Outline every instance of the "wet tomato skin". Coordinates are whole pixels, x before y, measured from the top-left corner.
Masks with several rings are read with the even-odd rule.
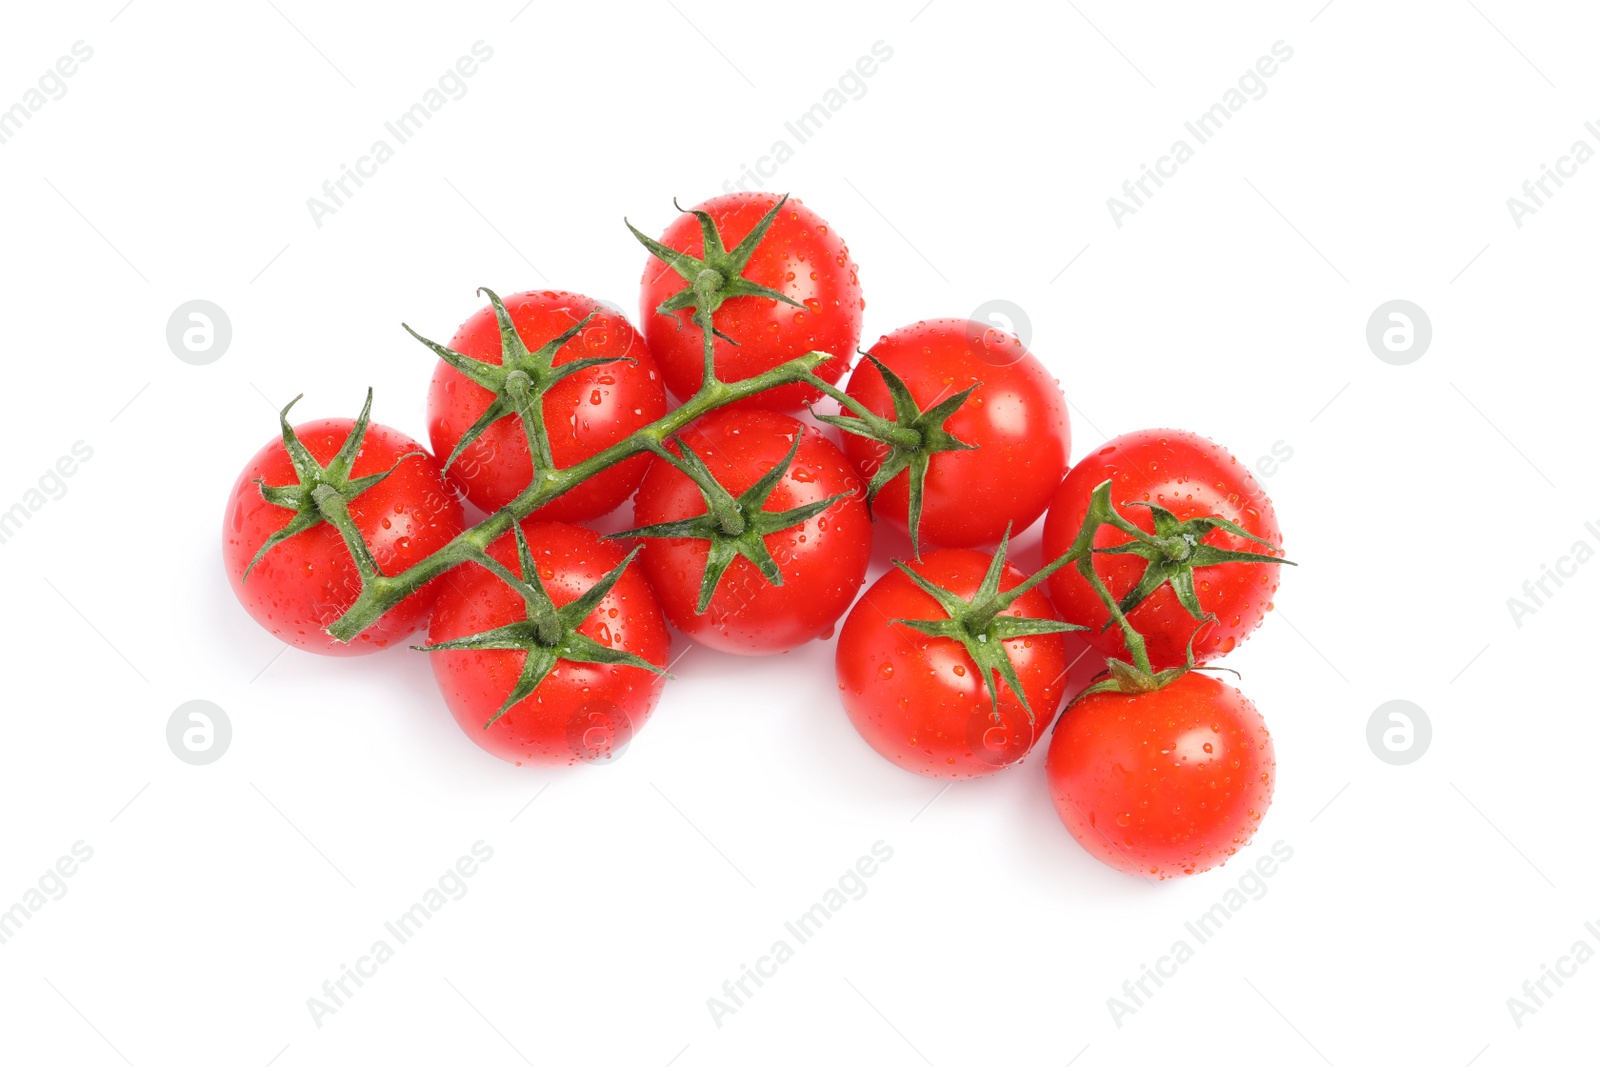
[[[848,492],[852,493],[801,524],[765,536],[764,543],[783,573],[783,586],[772,586],[749,560],[737,556],[728,568],[704,614],[695,612],[709,548],[706,539],[643,539],[640,561],[673,626],[700,644],[735,654],[760,655],[786,651],[830,634],[863,584],[871,554],[871,523],[864,501],[864,488],[840,450],[817,430],[789,416],[759,409],[719,409],[697,420],[677,437],[702,458],[720,484],[736,498],[783,460],[798,433],[802,440],[792,465],[767,500],[763,511],[780,512]],[[653,463],[635,500],[635,525],[642,526],[704,515],[706,503],[693,481],[659,459]]]
[[[836,673],[843,705],[854,727],[874,750],[904,769],[927,777],[965,779],[991,774],[1021,760],[1046,733],[1064,694],[1068,666],[1066,634],[1049,634],[1009,640],[1005,644],[1033,711],[1032,720],[1012,689],[1000,682],[998,723],[977,665],[959,642],[948,638],[932,637],[892,622],[897,619],[947,619],[939,604],[897,569],[892,569],[868,589],[841,627],[836,654]],[[978,591],[993,556],[975,550],[949,549],[925,552],[921,562],[910,564],[918,574],[964,598]],[[1010,614],[1047,619],[1056,617],[1046,597],[1036,587],[1011,604]],[[1000,590],[1010,590],[1028,575],[1008,563],[1003,572]]]
[[[758,297],[738,297],[727,300],[713,314],[713,326],[736,343],[714,338],[714,359],[718,377],[729,382],[748,378],[815,350],[833,354],[814,371],[827,382],[836,383],[849,365],[860,337],[864,304],[856,266],[843,239],[821,217],[791,196],[755,251],[742,276],[784,294],[804,307]],[[641,285],[640,319],[648,345],[661,364],[668,389],[681,401],[696,393],[703,380],[703,336],[687,308],[662,316],[655,308],[689,284],[680,274],[653,256],[646,263]],[[714,219],[725,248],[733,250],[780,198],[764,192],[733,192],[697,205]],[[731,405],[793,413],[822,397],[816,388],[794,383],[764,392]],[[703,237],[695,215],[681,214],[661,236],[662,243],[678,251],[703,256]]]
[[[421,627],[439,589],[437,579],[415,592],[349,643],[339,642],[322,631],[348,609],[360,592],[360,577],[337,530],[325,521],[282,542],[264,555],[245,579],[245,570],[266,540],[293,519],[293,511],[264,501],[254,480],[273,486],[296,485],[297,475],[280,437],[263,446],[244,468],[231,491],[226,508],[223,535],[224,564],[235,596],[257,622],[283,641],[308,651],[335,656],[359,655],[385,649]],[[382,572],[392,575],[416,563],[454,538],[463,528],[463,511],[453,491],[446,486],[437,461],[413,439],[389,427],[371,422],[351,470],[352,479],[386,471],[408,452],[421,453],[401,462],[391,475],[349,502],[349,512]],[[298,437],[317,462],[326,466],[337,454],[355,424],[351,419],[324,419],[295,426]]]
[[[1056,492],[1044,525],[1043,552],[1050,560],[1069,550],[1080,529],[1094,487],[1110,478],[1113,504],[1124,517],[1146,532],[1154,532],[1150,509],[1126,504],[1137,500],[1164,506],[1180,520],[1217,515],[1280,547],[1282,535],[1271,500],[1247,469],[1218,444],[1186,430],[1141,430],[1113,439],[1076,464]],[[1195,587],[1201,607],[1218,619],[1199,633],[1194,646],[1195,662],[1203,664],[1231,651],[1261,624],[1280,582],[1280,564],[1227,563],[1195,569]],[[1157,670],[1184,665],[1186,645],[1198,625],[1178,601],[1170,586],[1162,586],[1129,614],[1130,622],[1145,638],[1152,667]],[[1110,616],[1089,583],[1072,567],[1064,567],[1048,580],[1049,595],[1065,620],[1089,627],[1086,637],[1104,655],[1128,659],[1121,629],[1115,626],[1102,630]],[[1096,554],[1094,569],[1116,599],[1135,587],[1146,562],[1137,556]],[[1266,547],[1217,529],[1204,542],[1230,550],[1270,553]],[[1125,543],[1130,537],[1110,526],[1102,526],[1094,542],[1097,549]]]
[[[1192,671],[1158,691],[1133,695],[1101,692],[1069,706],[1055,728],[1047,754],[1046,773],[1056,811],[1075,839],[1096,859],[1126,873],[1158,879],[1194,874],[1221,864],[1250,841],[1272,800],[1276,769],[1274,748],[1264,720],[1253,704],[1236,689],[1208,675]]]
[[[947,397],[981,382],[966,403],[945,422],[945,429],[975,450],[939,452],[930,458],[919,535],[922,544],[940,547],[976,547],[997,544],[1009,523],[1014,536],[1031,526],[1045,510],[1068,467],[1071,419],[1060,387],[1051,374],[1011,333],[964,318],[921,321],[882,337],[869,352],[905,382],[919,408],[925,411]],[[880,372],[863,359],[852,375],[846,392],[878,415],[893,416],[892,400]],[[909,499],[908,474],[899,474],[882,489],[874,503],[874,514],[906,530]],[[848,433],[842,443],[864,480],[869,480],[887,453],[885,445]]]
[[[666,412],[666,396],[658,368],[639,332],[620,314],[586,296],[569,292],[542,290],[512,294],[503,301],[525,346],[535,351],[594,312],[588,326],[556,351],[555,366],[586,358],[615,358],[617,362],[587,368],[556,383],[543,397],[544,421],[557,468],[571,466],[620,441]],[[533,468],[522,420],[510,416],[499,419],[462,451],[448,473],[470,502],[488,513],[502,508],[533,482]],[[427,404],[430,441],[441,461],[449,457],[459,441],[493,401],[493,394],[441,360],[434,368]],[[600,517],[622,504],[635,490],[650,460],[637,455],[599,473],[534,512],[542,520],[579,521]],[[446,347],[495,365],[502,362],[502,343],[494,309],[486,304],[464,322]]]
[[[560,661],[538,687],[485,729],[514,688],[528,654],[514,650],[435,651],[428,654],[445,702],[464,733],[487,752],[517,764],[565,765],[614,758],[647,721],[659,700],[665,678],[639,667]],[[580,526],[527,519],[521,524],[546,591],[557,608],[578,598],[626,557],[623,548]],[[635,561],[577,630],[596,641],[629,651],[665,667],[670,638],[657,600]],[[470,562],[452,571],[435,607],[428,634],[430,643],[448,641],[527,619],[525,605],[516,591],[486,569]],[[518,573],[514,537],[509,532],[491,545],[488,554]]]

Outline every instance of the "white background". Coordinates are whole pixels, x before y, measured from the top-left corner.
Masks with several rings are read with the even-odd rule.
[[[1518,627],[1505,602],[1580,540],[1600,548],[1592,450],[1594,257],[1600,164],[1590,164],[1518,228],[1505,202],[1600,119],[1594,14],[1578,5],[1345,0],[1227,5],[738,3],[333,5],[108,0],[10,8],[0,40],[0,108],[15,102],[78,39],[95,54],[0,152],[7,378],[0,511],[17,502],[80,439],[94,455],[1,549],[6,677],[0,908],[11,906],[80,839],[94,855],[0,952],[0,1058],[77,1064],[630,1063],[1102,1064],[1192,1062],[1507,1064],[1591,1060],[1600,963],[1586,965],[1518,1028],[1505,1002],[1600,920],[1594,837],[1595,698],[1586,680],[1600,567],[1585,565]],[[1254,844],[1225,868],[1159,888],[1101,867],[1069,838],[1050,807],[1039,755],[1002,775],[949,788],[896,770],[859,741],[836,701],[829,644],[762,661],[689,650],[654,719],[617,765],[552,772],[500,764],[467,741],[444,710],[423,657],[403,651],[349,662],[283,650],[234,603],[219,562],[221,507],[239,466],[275,432],[275,408],[304,390],[296,418],[354,414],[372,384],[377,418],[420,437],[431,356],[398,329],[401,319],[442,340],[478,305],[473,288],[567,287],[635,309],[643,257],[621,216],[652,232],[755,162],[880,39],[894,54],[768,184],[801,196],[848,238],[867,294],[867,336],[1003,298],[1026,310],[1033,351],[1057,373],[1073,406],[1075,457],[1133,428],[1179,425],[1215,437],[1249,464],[1281,442],[1294,452],[1267,481],[1295,560],[1263,630],[1230,659],[1276,737],[1278,792]],[[318,1028],[307,1002],[480,839],[495,850],[468,889]],[[481,38],[494,57],[343,209],[314,226],[306,202]],[[1280,39],[1294,58],[1136,214],[1115,226],[1105,204]],[[894,855],[816,938],[719,1028],[705,1005],[880,839]],[[1279,840],[1294,858],[1119,1027],[1107,1006]],[[224,707],[235,736],[220,762],[192,768],[166,748],[168,715],[196,697]],[[198,297],[227,310],[234,341],[212,366],[180,363],[164,341],[171,310]],[[1433,345],[1408,367],[1381,363],[1363,337],[1372,309],[1402,297],[1432,317]],[[1397,697],[1426,709],[1434,743],[1418,763],[1390,767],[1367,748],[1367,717]]]

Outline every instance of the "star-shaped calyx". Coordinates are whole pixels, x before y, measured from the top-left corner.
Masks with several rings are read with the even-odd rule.
[[[679,252],[644,234],[625,220],[631,232],[655,256],[685,279],[688,286],[657,306],[656,313],[668,315],[683,308],[695,308],[691,320],[705,331],[737,346],[734,340],[713,327],[712,314],[729,298],[753,296],[780,301],[804,309],[803,305],[779,291],[743,278],[743,273],[756,249],[789,198],[785,195],[764,215],[733,250],[727,250],[710,214],[701,210],[690,211],[699,222],[703,241],[703,254],[698,258],[687,252]],[[708,335],[706,347],[708,365],[711,348]],[[706,380],[711,380],[709,365]],[[674,201],[679,211],[685,211]]]
[[[269,486],[260,478],[254,479],[264,501],[296,512],[293,518],[265,541],[245,569],[243,579],[247,579],[252,569],[271,549],[286,540],[327,520],[339,530],[363,579],[377,576],[380,571],[348,512],[348,504],[361,494],[386,478],[406,459],[424,454],[419,450],[400,456],[388,470],[358,478],[349,477],[368,428],[374,392],[369,387],[363,409],[338,452],[326,466],[319,464],[295,433],[286,416],[302,396],[297,396],[279,412],[283,443],[298,479],[291,485]]]
[[[1020,701],[1032,724],[1035,716],[1003,642],[1010,639],[1087,629],[1064,621],[1005,614],[1014,602],[1049,576],[1065,559],[1035,574],[1006,592],[999,591],[1010,533],[1009,525],[978,589],[968,600],[924,578],[903,561],[894,561],[894,565],[941,606],[948,618],[931,620],[897,619],[892,621],[929,636],[959,641],[977,666],[990,696],[994,721],[1001,721],[998,706],[998,684],[1002,679]]]
[[[1137,506],[1150,509],[1155,534],[1147,534],[1131,523],[1112,523],[1118,528],[1133,535],[1135,539],[1124,544],[1094,549],[1096,553],[1110,555],[1135,555],[1148,562],[1139,580],[1120,601],[1119,608],[1126,615],[1163,585],[1170,585],[1180,604],[1197,621],[1208,617],[1200,604],[1194,586],[1194,568],[1227,563],[1263,563],[1296,565],[1273,554],[1222,549],[1202,542],[1216,528],[1261,545],[1274,552],[1280,551],[1276,545],[1247,531],[1232,521],[1216,516],[1209,516],[1180,520],[1166,508],[1149,502],[1133,501],[1124,506]]]
[[[946,422],[982,383],[978,381],[925,410],[919,408],[904,380],[869,353],[865,356],[880,373],[895,411],[892,419],[876,414],[854,398],[812,375],[806,380],[827,393],[853,414],[825,415],[812,412],[814,417],[842,430],[883,444],[889,449],[869,483],[866,500],[869,508],[882,488],[903,471],[907,472],[908,504],[907,524],[915,558],[920,559],[919,531],[925,484],[931,458],[941,452],[972,450],[978,447],[959,440],[944,427]]]
[[[805,522],[853,493],[854,489],[777,513],[764,510],[767,500],[791,466],[799,448],[803,431],[797,429],[787,455],[737,498],[721,485],[700,457],[680,439],[676,440],[681,456],[663,447],[656,454],[693,481],[705,502],[707,512],[698,516],[641,527],[609,535],[614,538],[694,538],[708,541],[708,554],[695,614],[705,613],[722,577],[735,558],[742,556],[751,562],[772,586],[781,586],[784,580],[779,566],[766,547],[764,537]]]
[[[471,357],[429,340],[402,323],[406,331],[474,383],[494,394],[494,399],[477,421],[463,434],[443,466],[447,471],[463,451],[496,421],[513,414],[520,416],[535,469],[547,473],[554,469],[543,413],[542,397],[555,383],[589,368],[616,362],[636,362],[630,357],[585,357],[555,366],[556,353],[591,322],[599,312],[592,312],[562,333],[531,351],[520,337],[500,296],[482,287],[477,292],[488,297],[498,322],[502,348],[500,364]]]
[[[485,730],[519,702],[530,695],[562,659],[570,662],[633,666],[670,678],[665,669],[633,653],[609,646],[580,633],[578,627],[592,614],[638,554],[637,548],[578,598],[557,609],[544,587],[521,525],[512,518],[520,575],[483,552],[474,561],[491,571],[522,597],[527,618],[477,634],[414,648],[428,652],[456,650],[516,650],[526,652],[524,666],[510,695],[493,717],[484,724]]]

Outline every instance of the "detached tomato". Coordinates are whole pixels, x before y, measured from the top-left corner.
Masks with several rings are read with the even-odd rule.
[[[878,753],[907,770],[933,778],[969,778],[989,774],[1022,759],[1045,734],[1063,697],[1069,664],[1064,629],[1039,588],[1031,588],[1003,607],[991,625],[968,626],[965,640],[928,634],[896,620],[926,621],[936,627],[952,620],[951,612],[903,571],[895,568],[872,585],[851,612],[841,630],[836,655],[836,672],[844,706],[856,730]],[[919,577],[964,601],[982,603],[986,593],[1009,594],[1028,577],[1010,564],[996,569],[991,555],[969,550],[941,550],[909,565]],[[1008,658],[1027,701],[1026,708],[1012,684],[980,666],[979,659],[992,659],[991,648]]]
[[[1274,545],[1281,545],[1281,534],[1272,503],[1247,469],[1222,447],[1199,435],[1179,430],[1145,430],[1117,437],[1076,464],[1056,493],[1043,532],[1044,557],[1049,561],[1070,549],[1080,529],[1094,488],[1110,479],[1112,504],[1125,519],[1148,533],[1155,532],[1155,517],[1147,503],[1164,508],[1180,521],[1219,517]],[[1228,562],[1192,568],[1192,583],[1199,608],[1218,620],[1200,631],[1194,643],[1195,663],[1203,663],[1229,652],[1261,623],[1280,582],[1272,548],[1217,528],[1196,540],[1212,548],[1258,555],[1263,562]],[[1145,638],[1152,669],[1158,670],[1184,665],[1187,644],[1200,623],[1181,604],[1170,583],[1159,587],[1128,614],[1129,621]],[[1088,582],[1071,566],[1060,569],[1049,579],[1049,594],[1064,618],[1088,627],[1085,638],[1108,657],[1128,658],[1122,631],[1115,625],[1101,632],[1110,615]],[[1137,587],[1148,561],[1135,555],[1096,554],[1094,570],[1119,602]],[[1102,525],[1094,541],[1096,549],[1132,541],[1127,533]]]
[[[253,618],[278,638],[308,651],[331,655],[357,655],[384,649],[423,624],[438,592],[439,579],[422,587],[349,643],[340,643],[322,631],[354,603],[362,585],[357,570],[336,527],[321,520],[261,552],[269,539],[295,523],[306,523],[317,516],[265,500],[257,478],[271,491],[300,486],[302,479],[282,439],[267,444],[245,466],[229,495],[223,532],[223,560],[235,595]],[[348,512],[383,574],[396,574],[448,543],[463,530],[462,508],[445,483],[438,464],[418,443],[398,431],[376,424],[363,426],[363,420],[325,419],[301,424],[292,431],[315,469],[334,466],[354,431],[361,431],[352,465],[341,473],[354,482],[394,469],[386,478],[347,499]]]
[[[487,553],[532,588],[521,589],[481,565],[467,564],[450,573],[433,615],[428,637],[435,677],[453,716],[466,734],[487,751],[513,763],[566,764],[614,759],[646,722],[659,699],[665,678],[646,667],[665,668],[670,639],[656,598],[636,566],[625,567],[623,550],[581,526],[525,520],[521,526],[532,567],[524,568],[513,533],[499,538]],[[578,604],[582,618],[558,619],[542,632],[527,596],[558,610]],[[591,607],[580,600],[610,578],[616,581]],[[531,690],[508,707],[506,702],[530,684]]]
[[[698,643],[742,655],[781,652],[830,633],[863,584],[870,556],[871,530],[860,484],[841,452],[818,431],[777,412],[720,409],[697,420],[679,436],[699,470],[714,480],[721,508],[738,513],[726,526],[711,517],[706,493],[683,471],[659,459],[653,463],[635,500],[635,519],[642,528],[615,536],[646,535],[640,560],[673,625]],[[708,602],[704,596],[708,567],[716,587]]]
[[[1063,713],[1049,746],[1046,769],[1056,810],[1075,839],[1097,859],[1125,873],[1164,878],[1197,873],[1219,865],[1250,841],[1271,801],[1275,778],[1275,757],[1271,739],[1260,713],[1239,691],[1205,674],[1190,671],[1159,690],[1132,695],[1108,691],[1083,698]]]
[[[850,432],[843,439],[845,450],[864,480],[870,481],[884,463],[909,464],[877,492],[873,514],[907,530],[912,481],[925,465],[919,540],[941,547],[972,547],[997,543],[1009,524],[1015,534],[1027,529],[1044,511],[1067,469],[1070,441],[1070,417],[1058,382],[1015,336],[982,323],[960,319],[921,321],[882,337],[869,353],[906,385],[918,411],[929,413],[976,385],[968,398],[937,426],[927,425],[922,434],[941,450],[929,452],[914,445],[894,451],[884,443]],[[880,417],[897,415],[890,385],[875,366],[863,361],[852,375],[846,393]],[[830,418],[832,423],[846,429],[846,422]]]
[[[834,355],[814,371],[827,382],[836,382],[847,368],[859,341],[864,305],[856,267],[842,238],[821,218],[794,198],[787,200],[756,247],[741,254],[738,246],[781,200],[775,194],[740,191],[710,199],[693,210],[707,214],[723,246],[706,250],[701,221],[686,211],[666,229],[659,243],[674,252],[689,254],[730,280],[737,278],[787,297],[794,305],[765,295],[732,295],[714,311],[714,358],[717,376],[727,382],[743,380],[815,350]],[[658,307],[690,286],[689,280],[658,257],[646,263],[641,289],[640,319],[648,345],[661,364],[668,388],[681,401],[696,393],[703,381],[703,336],[688,307],[660,315]],[[822,395],[813,387],[796,384],[769,390],[731,406],[794,412]]]
[[[544,290],[513,294],[503,301],[522,344],[533,353],[593,315],[588,324],[554,353],[555,369],[579,360],[607,359],[613,362],[587,367],[556,382],[544,395],[541,408],[555,466],[562,469],[583,461],[666,413],[666,399],[658,368],[641,336],[625,318],[589,297],[567,292]],[[447,472],[463,489],[468,500],[488,513],[501,509],[531,484],[534,472],[524,425],[512,408],[461,450]],[[446,461],[495,400],[497,395],[443,360],[435,367],[427,401],[429,435],[437,456]],[[536,517],[547,520],[584,520],[602,516],[622,504],[637,487],[650,459],[638,455],[603,471],[539,509]],[[447,348],[478,361],[502,366],[502,337],[493,306],[488,306],[466,319]]]

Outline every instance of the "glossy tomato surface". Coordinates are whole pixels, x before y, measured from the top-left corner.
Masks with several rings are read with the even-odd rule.
[[[982,383],[945,424],[945,429],[975,450],[938,452],[929,460],[920,530],[921,543],[938,547],[973,547],[996,544],[1010,523],[1016,536],[1041,516],[1067,469],[1071,423],[1061,388],[1049,371],[1010,333],[963,318],[920,321],[883,337],[872,348],[870,353],[904,381],[922,411],[976,383]],[[846,392],[878,415],[893,415],[892,399],[879,371],[865,360],[853,372]],[[874,514],[906,529],[909,497],[908,473],[899,474],[881,490],[874,504]],[[848,433],[842,443],[864,480],[869,480],[887,452],[882,444]]]
[[[781,512],[845,493],[852,494],[798,525],[766,536],[763,541],[782,572],[783,586],[772,586],[749,559],[735,558],[723,576],[705,613],[695,613],[709,550],[704,538],[643,539],[641,562],[673,625],[697,642],[728,652],[753,655],[780,652],[829,634],[864,582],[871,551],[871,526],[864,502],[864,488],[839,449],[817,430],[785,415],[767,411],[720,409],[696,421],[680,435],[730,494],[738,497],[783,460],[798,434],[802,440],[792,465],[773,490],[762,511]],[[687,476],[660,460],[653,463],[635,500],[635,522],[642,526],[694,517],[708,510],[699,489]]]
[[[714,359],[719,379],[738,382],[815,350],[834,355],[814,372],[829,383],[837,382],[849,364],[860,338],[864,302],[856,266],[843,239],[816,213],[791,196],[760,243],[743,273],[744,278],[782,293],[803,305],[800,309],[780,301],[752,296],[728,299],[713,315],[714,327],[737,344],[715,337]],[[669,389],[681,401],[697,391],[703,379],[703,337],[688,308],[663,316],[655,308],[688,285],[687,279],[653,256],[646,263],[641,285],[640,319],[648,345],[660,363]],[[737,192],[713,198],[697,207],[712,216],[725,249],[733,250],[781,197],[762,192]],[[796,383],[743,400],[734,406],[792,412],[822,396],[816,389]],[[681,214],[659,238],[672,249],[702,257],[705,244],[695,215]]]
[[[265,445],[244,468],[230,493],[223,521],[223,556],[231,588],[251,616],[271,633],[298,648],[329,655],[357,655],[385,649],[421,627],[439,589],[437,579],[415,592],[349,643],[341,643],[322,631],[348,609],[360,592],[360,577],[337,530],[325,521],[272,547],[245,579],[245,569],[268,538],[288,524],[295,512],[264,501],[254,479],[271,486],[295,485],[299,480],[280,437]],[[399,463],[393,473],[349,502],[349,512],[382,572],[392,575],[416,563],[451,540],[463,529],[462,509],[453,491],[446,486],[437,461],[410,437],[384,426],[370,423],[351,470],[352,479],[383,472],[408,452],[420,453]],[[318,464],[327,465],[343,446],[355,422],[348,419],[325,419],[296,426],[298,437]]]
[[[1007,640],[1005,645],[1033,712],[1032,717],[1010,687],[1000,682],[997,722],[989,691],[975,663],[961,643],[949,638],[927,636],[892,620],[948,619],[940,604],[896,568],[875,582],[852,610],[840,632],[836,655],[836,671],[843,704],[856,730],[880,754],[908,771],[934,778],[968,778],[987,775],[1021,760],[1047,731],[1063,696],[1068,667],[1066,634],[1050,634]],[[993,556],[972,550],[931,551],[912,567],[919,575],[961,597],[970,599],[978,590]],[[1046,619],[1057,618],[1047,599],[1037,587],[1016,600],[1008,610],[1013,615]],[[1028,576],[1007,564],[1000,583],[1001,591],[1012,589]]]
[[[1176,430],[1145,430],[1117,437],[1078,462],[1056,492],[1044,528],[1044,557],[1050,560],[1071,549],[1096,486],[1109,479],[1112,483],[1111,502],[1125,518],[1148,533],[1155,529],[1149,508],[1124,505],[1139,501],[1161,505],[1181,520],[1217,515],[1278,546],[1283,542],[1273,504],[1248,470],[1221,446],[1197,434]],[[1226,563],[1196,569],[1194,584],[1200,606],[1218,619],[1200,633],[1194,645],[1195,662],[1203,663],[1229,652],[1261,624],[1281,580],[1279,564]],[[1164,585],[1129,614],[1130,623],[1144,636],[1154,670],[1183,665],[1186,646],[1198,623],[1182,608],[1170,586]],[[1049,595],[1065,620],[1089,627],[1087,639],[1106,656],[1128,657],[1120,628],[1113,626],[1101,632],[1110,615],[1088,582],[1071,567],[1064,567],[1048,580]],[[1096,555],[1095,571],[1118,600],[1136,586],[1146,561],[1133,555]],[[1270,554],[1266,547],[1218,529],[1203,538],[1207,544],[1231,550]],[[1129,536],[1106,525],[1094,539],[1097,549],[1125,543]]]
[[[616,443],[666,412],[666,398],[659,370],[640,334],[622,315],[583,295],[551,290],[516,293],[503,300],[521,341],[533,352],[595,312],[589,324],[555,353],[556,367],[582,358],[615,358],[618,362],[587,368],[555,384],[544,396],[542,408],[556,467],[571,466]],[[533,481],[533,469],[522,421],[513,415],[499,419],[463,450],[448,472],[472,503],[490,513],[506,505]],[[430,440],[440,461],[449,457],[459,441],[494,401],[493,394],[441,360],[434,369],[427,405]],[[600,473],[535,512],[539,519],[574,521],[596,518],[616,508],[635,490],[650,460],[638,455]],[[485,305],[465,321],[447,347],[480,361],[502,363],[501,335],[493,308]]]
[[[665,678],[639,667],[561,661],[531,694],[485,728],[514,690],[528,653],[512,649],[429,652],[436,679],[452,714],[466,735],[488,752],[514,763],[565,765],[614,759],[647,721],[660,696]],[[523,529],[544,588],[557,608],[574,601],[625,559],[625,551],[588,530],[574,525],[526,520]],[[630,567],[577,630],[598,643],[630,652],[664,667],[670,640],[656,597],[635,564]],[[449,573],[429,628],[429,643],[438,643],[492,630],[528,618],[524,602],[514,589],[482,566],[467,564]],[[518,572],[514,539],[509,533],[492,544],[489,555]]]
[[[1271,738],[1259,712],[1238,690],[1206,674],[1191,672],[1158,691],[1133,695],[1105,693],[1088,696],[1066,710],[1052,735],[1045,768],[1056,810],[1075,839],[1097,859],[1125,873],[1160,879],[1197,873],[1221,864],[1251,840],[1272,799],[1276,764]]]

